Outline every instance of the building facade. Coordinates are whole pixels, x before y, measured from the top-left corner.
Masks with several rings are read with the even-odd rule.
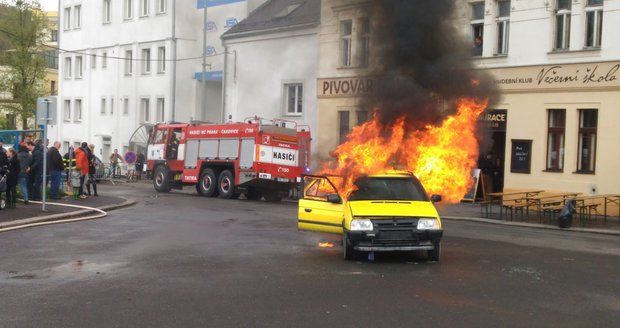
[[[223,61],[223,54],[219,53],[219,37],[225,30],[221,20],[232,26],[245,17],[249,9],[256,5],[257,1],[221,0],[174,1],[170,0],[104,0],[98,1],[62,0],[60,10],[60,88],[58,104],[58,125],[50,127],[50,138],[62,140],[64,149],[83,141],[95,144],[98,154],[105,162],[115,148],[124,154],[129,148],[132,135],[142,124],[173,121],[182,122],[209,119],[208,113],[221,113],[221,73],[217,73]],[[204,5],[210,18],[207,24],[207,45],[203,48]],[[202,75],[216,83],[203,85]],[[204,54],[206,58],[205,75],[202,70]]]
[[[586,194],[607,194],[620,192],[620,175],[616,172],[620,161],[620,148],[616,143],[620,138],[620,44],[616,41],[620,27],[620,0],[539,0],[505,1],[487,0],[483,1],[464,1],[459,15],[465,36],[471,40],[472,55],[478,68],[490,73],[502,95],[488,119],[497,121],[492,126],[492,152],[501,162],[505,188],[531,188],[580,192]]]
[[[368,120],[371,109],[362,107],[362,96],[371,91],[374,80],[370,75],[376,59],[372,45],[372,24],[371,1],[349,0],[323,0],[321,7],[321,23],[319,35],[319,60],[318,77],[316,90],[318,121],[318,133],[314,135],[318,140],[318,158],[322,160],[328,158],[329,154],[344,140],[351,128]]]
[[[316,85],[319,56],[318,45],[321,1],[308,0],[304,1],[294,0],[273,0],[251,13],[249,17],[223,35],[223,44],[227,54],[226,59],[227,73],[225,77],[225,117],[231,121],[241,121],[249,117],[259,116],[268,119],[281,119],[295,122],[302,128],[310,129],[313,136],[313,150],[318,146],[318,131]]]

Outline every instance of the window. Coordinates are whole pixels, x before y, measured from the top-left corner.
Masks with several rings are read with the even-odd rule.
[[[114,113],[114,98],[110,97],[110,115],[113,115]]]
[[[156,9],[158,14],[165,13],[166,11],[166,7],[167,5],[166,0],[156,0],[156,3],[157,9]]]
[[[95,54],[91,54],[91,69],[96,69],[97,57],[97,55]]]
[[[140,0],[140,15],[141,17],[148,16],[149,14],[149,4],[150,0]]]
[[[71,57],[66,57],[65,60],[63,70],[64,68],[64,76],[67,80],[68,79],[72,77],[72,61]]]
[[[75,78],[79,79],[82,78],[83,72],[83,63],[82,56],[76,56],[75,59]]]
[[[165,47],[158,47],[158,73],[164,73],[166,70],[166,51]]]
[[[133,0],[124,0],[124,19],[128,20],[133,18]]]
[[[50,83],[50,94],[52,95],[56,95],[56,86],[57,82],[55,80],[51,80]]]
[[[570,37],[571,15],[571,0],[557,0],[556,21],[556,28],[555,49],[560,50],[566,50],[570,48]]]
[[[101,65],[102,69],[108,68],[107,67],[107,52],[103,52],[102,55],[102,63]]]
[[[547,158],[546,171],[562,171],[563,169],[564,160],[565,130],[565,123],[566,113],[565,109],[548,109],[548,129],[547,152]]]
[[[129,113],[129,99],[127,98],[123,98],[122,101],[123,111],[123,115],[128,115]]]
[[[50,41],[53,42],[57,42],[58,40],[58,29],[57,31],[56,29],[51,31]]]
[[[586,42],[585,46],[588,48],[597,48],[601,47],[602,35],[603,9],[603,0],[588,0],[586,7]]]
[[[81,5],[78,5],[74,7],[74,28],[77,29],[81,28]]]
[[[285,84],[286,110],[286,115],[301,115],[303,112],[303,84]]]
[[[133,55],[131,50],[127,50],[126,52],[125,50],[125,75],[132,75],[133,71]]]
[[[150,120],[150,100],[147,98],[142,98],[141,101],[141,122],[149,122]]]
[[[509,21],[511,5],[511,0],[503,0],[497,2],[498,7],[497,30],[497,48],[496,55],[504,55],[508,54],[509,34]]]
[[[15,114],[6,114],[6,115],[7,128],[12,130],[16,129],[16,125],[17,123]]]
[[[482,56],[483,50],[484,23],[485,7],[485,2],[476,2],[471,4],[472,16],[470,24],[471,24],[472,40],[472,56]]]
[[[63,117],[64,121],[71,121],[71,100],[64,100],[63,111]]]
[[[357,125],[361,125],[367,122],[368,120],[368,111],[362,110],[358,111],[357,110],[356,116],[357,114]]]
[[[340,144],[344,143],[349,132],[350,120],[350,112],[348,111],[338,111],[339,127],[339,142]]]
[[[151,71],[151,53],[150,49],[142,49],[142,74],[149,74]]]
[[[72,8],[68,7],[64,9],[64,30],[68,30],[71,29],[71,9]]]
[[[351,54],[352,46],[351,42],[352,30],[352,20],[341,21],[340,29],[341,39],[341,50],[340,54],[341,58],[341,67],[351,67]]]
[[[370,46],[370,19],[366,17],[360,20],[360,66],[366,66],[369,64]]]
[[[111,21],[111,0],[103,0],[103,23],[110,23]]]
[[[63,141],[62,146],[62,150],[64,151],[68,151],[70,146],[70,142],[66,141]]]
[[[164,122],[165,118],[165,99],[163,98],[157,98],[157,116],[156,118],[157,122]]]
[[[78,122],[82,120],[82,101],[81,99],[77,99],[75,100],[74,109],[74,120]]]
[[[105,115],[107,110],[106,107],[106,98],[101,98],[100,113],[103,115]]]
[[[579,123],[578,154],[577,172],[584,173],[594,173],[595,169],[596,149],[596,145],[598,113],[598,109],[579,109]]]

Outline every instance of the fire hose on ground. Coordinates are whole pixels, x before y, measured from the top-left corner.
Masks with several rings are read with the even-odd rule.
[[[56,224],[75,222],[84,221],[102,218],[108,215],[108,213],[100,209],[91,207],[59,203],[54,203],[46,202],[47,205],[60,206],[87,210],[98,213],[90,215],[84,217],[72,218],[68,219],[64,219],[49,221],[30,223],[25,224],[11,227],[4,228],[0,228],[0,233],[10,231],[41,226]],[[31,203],[36,203],[41,204],[41,202],[35,201],[31,201]]]

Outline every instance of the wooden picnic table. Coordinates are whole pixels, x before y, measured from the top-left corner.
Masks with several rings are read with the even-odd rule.
[[[599,199],[603,199],[604,214],[605,222],[608,215],[608,204],[614,204],[618,206],[620,211],[620,198],[620,194],[604,194],[602,195],[587,195],[575,197],[574,200],[580,205],[577,205],[583,208],[590,207],[597,207],[602,204],[587,204],[586,206],[586,201]],[[588,213],[589,218],[592,213]],[[618,217],[620,218],[620,212]]]
[[[545,212],[550,211],[554,212],[560,210],[565,204],[567,199],[577,197],[582,193],[576,192],[555,192],[542,195],[538,195],[526,198],[526,203],[530,206],[536,206],[540,222],[542,223],[543,217]]]
[[[527,201],[526,199],[529,197],[533,197],[539,194],[544,192],[544,190],[536,189],[522,189],[518,190],[514,190],[503,192],[488,193],[487,196],[489,196],[489,201],[485,204],[487,204],[487,217],[492,216],[492,207],[496,200],[500,206],[500,219],[502,215],[502,209],[504,206],[504,201],[510,201],[515,203],[513,204],[517,204],[523,201]],[[523,196],[508,199],[504,199],[511,196]],[[511,217],[512,215],[512,209],[511,211]],[[526,207],[526,211],[528,211]]]

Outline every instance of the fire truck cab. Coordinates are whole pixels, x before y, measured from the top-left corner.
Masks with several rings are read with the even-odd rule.
[[[297,125],[293,122],[281,120],[268,121],[258,118],[251,118],[242,123],[216,124],[199,123],[193,124],[157,124],[152,131],[147,149],[147,169],[152,172],[154,188],[160,192],[168,192],[172,189],[180,189],[184,186],[194,185],[199,194],[206,197],[236,198],[243,193],[247,199],[258,200],[263,197],[268,201],[278,201],[298,185],[302,174],[310,170],[310,143],[311,139],[309,128]]]

